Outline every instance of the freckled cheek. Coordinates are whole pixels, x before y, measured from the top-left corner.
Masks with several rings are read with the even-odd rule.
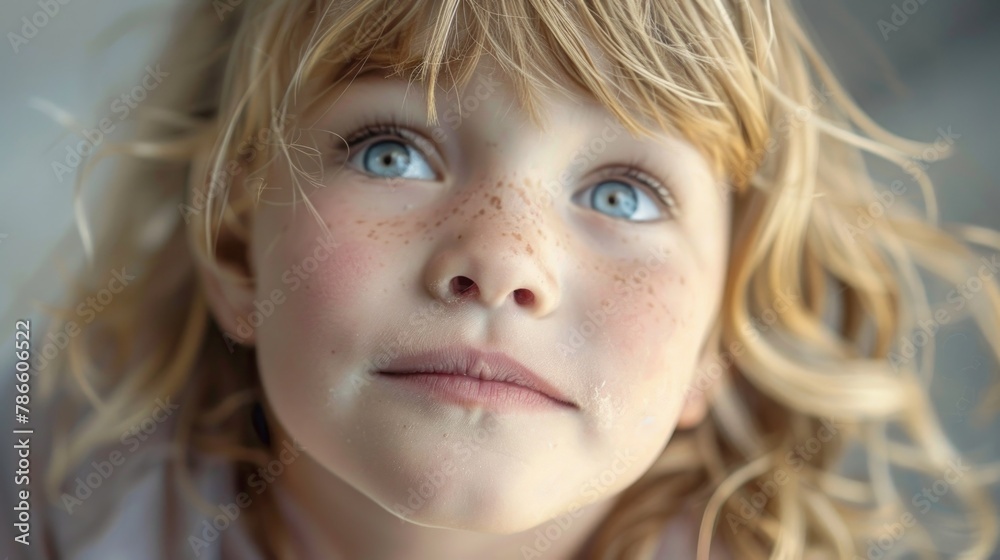
[[[647,377],[653,373],[662,374],[665,360],[664,355],[671,352],[683,351],[684,333],[684,318],[689,314],[691,294],[678,290],[677,272],[665,271],[646,274],[634,273],[623,275],[627,280],[615,282],[612,286],[603,288],[608,295],[604,297],[602,307],[607,317],[607,330],[612,348],[622,362],[638,375]]]

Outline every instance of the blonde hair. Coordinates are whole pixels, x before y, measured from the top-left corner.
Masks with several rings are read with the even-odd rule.
[[[601,2],[534,0],[303,1],[249,0],[240,3],[194,1],[177,22],[178,34],[159,62],[171,73],[139,113],[135,139],[102,148],[85,169],[104,156],[126,155],[112,180],[107,218],[66,310],[71,312],[104,277],[99,272],[128,265],[138,272],[137,284],[119,294],[55,360],[48,380],[84,419],[55,447],[48,482],[53,496],[73,465],[149,413],[152,399],[186,391],[177,433],[177,448],[224,454],[247,465],[267,461],[268,451],[253,444],[243,413],[259,391],[252,367],[252,351],[231,348],[210,317],[197,271],[231,248],[214,244],[220,229],[246,242],[253,204],[229,204],[231,183],[260,187],[259,173],[280,156],[290,158],[291,107],[316,83],[348,79],[362,64],[386,66],[427,86],[429,123],[435,123],[435,88],[466,87],[481,56],[491,56],[509,78],[523,107],[539,121],[538,92],[576,86],[604,106],[634,134],[670,129],[692,143],[727,181],[734,204],[732,250],[717,329],[718,361],[697,375],[692,391],[708,390],[711,414],[697,428],[676,433],[655,465],[620,496],[594,537],[594,558],[650,559],[665,522],[688,506],[703,512],[697,558],[704,559],[715,534],[740,558],[800,558],[813,554],[851,560],[908,510],[895,481],[902,470],[937,479],[960,454],[946,438],[929,397],[933,343],[903,362],[894,358],[901,342],[936,315],[922,274],[956,285],[975,273],[979,258],[969,245],[1000,247],[995,231],[938,226],[934,193],[923,171],[908,164],[928,147],[893,136],[868,119],[842,89],[807,37],[789,0],[612,0]],[[962,558],[986,558],[998,542],[998,512],[983,487],[997,480],[997,467],[977,467],[952,484],[959,519],[969,531]],[[911,169],[923,192],[924,213],[902,197],[877,207],[888,186],[876,184],[863,165],[863,151]],[[969,309],[995,357],[1000,358],[1000,291],[992,281]],[[263,522],[272,512],[257,501],[247,513],[266,549],[279,555],[282,524]],[[907,531],[893,552],[935,548],[922,531]],[[849,479],[840,469],[846,451],[862,452],[864,476]],[[820,434],[831,434],[814,454],[797,452]],[[755,494],[772,487],[763,505]],[[194,375],[203,366],[213,375]]]

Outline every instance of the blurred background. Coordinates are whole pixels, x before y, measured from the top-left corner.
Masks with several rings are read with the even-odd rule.
[[[82,140],[52,118],[78,119],[80,128],[95,129],[100,119],[107,116],[115,126],[127,121],[129,101],[120,97],[139,85],[163,40],[176,2],[172,0],[131,0],[125,8],[120,0],[60,0],[57,14],[42,19],[37,0],[6,0],[0,4],[0,26],[7,40],[0,48],[0,122],[4,123],[0,139],[0,309],[8,326],[29,307],[13,299],[25,286],[40,294],[56,288],[60,279],[35,273],[43,257],[56,247],[82,254],[80,239],[71,228],[74,166],[70,151]],[[954,139],[955,157],[929,163],[927,169],[938,190],[942,221],[970,223],[1000,228],[1000,0],[803,0],[799,2],[822,50],[849,91],[876,122],[905,137],[930,143],[946,132]],[[977,425],[970,411],[991,371],[984,340],[955,325],[937,337],[940,371],[934,386],[935,398],[948,431],[978,459],[1000,458],[1000,426]],[[873,164],[873,171],[883,182],[904,181],[909,195],[920,190],[904,170]],[[88,215],[100,220],[100,210],[86,204],[93,193],[83,193]],[[46,24],[25,30],[25,22],[35,17]]]

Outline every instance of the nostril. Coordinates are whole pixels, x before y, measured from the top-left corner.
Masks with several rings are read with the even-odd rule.
[[[456,276],[450,281],[451,286],[450,287],[452,292],[458,295],[463,295],[475,287],[475,282],[469,278],[464,276]]]
[[[531,305],[534,301],[534,297],[533,293],[529,290],[525,289],[516,289],[514,292],[514,296],[515,302],[521,305]]]

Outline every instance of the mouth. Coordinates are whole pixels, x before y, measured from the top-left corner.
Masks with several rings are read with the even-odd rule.
[[[458,346],[399,356],[377,372],[388,377],[417,384],[434,394],[454,401],[505,406],[522,406],[531,405],[579,409],[578,405],[552,384],[538,374],[502,352],[483,352],[466,346]]]

